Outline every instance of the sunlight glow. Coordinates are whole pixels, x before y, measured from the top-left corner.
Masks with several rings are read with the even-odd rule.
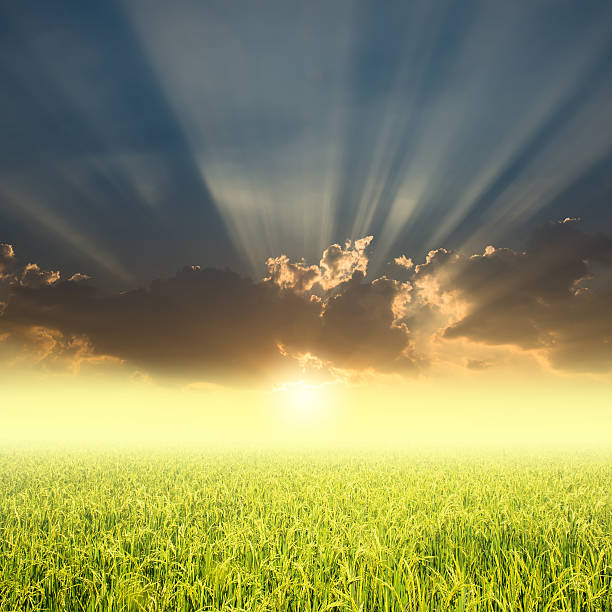
[[[285,410],[291,413],[292,417],[302,419],[313,418],[321,409],[324,399],[321,385],[317,385],[309,384],[304,381],[293,381],[284,383],[274,390],[282,395]]]

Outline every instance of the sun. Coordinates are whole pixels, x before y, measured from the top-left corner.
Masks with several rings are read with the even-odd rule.
[[[290,393],[292,403],[296,409],[301,412],[310,413],[316,409],[320,400],[320,391],[318,387],[301,382],[301,383],[293,387]]]
[[[297,381],[289,381],[280,385],[275,389],[280,395],[284,410],[301,419],[306,419],[311,418],[318,414],[324,401],[324,395],[321,385],[316,385],[301,380]]]

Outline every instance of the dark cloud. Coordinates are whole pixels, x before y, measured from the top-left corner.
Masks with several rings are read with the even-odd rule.
[[[167,279],[154,280],[148,288],[116,293],[103,293],[86,275],[76,274],[64,281],[57,272],[42,270],[36,263],[17,268],[13,249],[3,248],[4,270],[11,269],[10,293],[0,312],[0,337],[18,339],[21,345],[36,344],[44,358],[58,351],[85,359],[112,358],[144,371],[204,381],[276,378],[307,365],[331,371],[409,373],[432,363],[454,361],[473,371],[494,367],[487,356],[468,346],[460,354],[451,342],[459,338],[491,346],[510,346],[525,352],[536,350],[545,355],[554,368],[592,372],[612,370],[612,237],[582,232],[575,218],[543,226],[531,235],[523,251],[487,246],[482,254],[469,256],[442,248],[429,253],[424,263],[416,266],[399,265],[398,272],[411,277],[403,281],[384,276],[370,281],[366,276],[371,237],[326,249],[318,265],[292,261],[285,255],[268,260],[268,277],[258,283],[231,271],[189,266]]]
[[[91,283],[71,280],[57,282],[52,285],[33,287],[14,287],[1,323],[5,329],[39,326],[58,331],[69,337],[86,337],[97,353],[114,356],[151,371],[205,378],[219,379],[238,374],[261,374],[268,368],[281,365],[277,342],[298,343],[313,334],[318,315],[318,305],[289,292],[283,292],[270,284],[256,284],[231,272],[187,267],[170,279],[154,281],[149,288],[108,295],[101,294]]]
[[[197,266],[187,267],[171,278],[153,281],[149,288],[113,294],[103,294],[83,275],[75,275],[67,280],[61,280],[58,273],[45,272],[29,263],[11,288],[10,298],[0,321],[0,332],[28,339],[28,330],[45,329],[58,347],[67,344],[58,340],[58,334],[67,339],[81,339],[97,355],[111,356],[152,372],[189,377],[200,380],[218,380],[278,375],[279,370],[297,366],[293,356],[310,354],[336,368],[364,368],[376,370],[405,369],[411,365],[408,332],[403,326],[394,324],[393,302],[401,284],[387,279],[365,282],[363,271],[355,270],[349,280],[334,286],[334,292],[319,298],[305,292],[303,283],[291,287],[269,280],[254,282],[229,270],[201,269]],[[363,262],[359,249],[352,255],[354,262]],[[288,270],[294,265],[287,261]]]
[[[409,340],[410,334],[406,326],[398,320],[394,308],[394,303],[404,289],[404,284],[394,280],[382,277],[370,282],[364,282],[364,274],[358,271],[354,273],[351,279],[343,284],[338,292],[325,303],[322,320],[322,336],[318,348],[320,355],[334,362],[340,362],[353,369],[365,369],[369,368],[386,371],[405,371],[415,366],[417,361]]]
[[[417,267],[414,281],[416,285],[429,290],[423,292],[424,300],[432,304],[440,303],[445,296],[454,295],[465,301],[467,313],[445,329],[444,337],[448,339],[463,338],[492,345],[513,345],[522,349],[543,349],[554,367],[581,370],[609,370],[612,366],[612,291],[609,275],[612,265],[612,238],[602,234],[588,235],[580,230],[576,219],[566,219],[562,222],[548,224],[533,233],[523,252],[489,246],[482,255],[467,257],[441,250],[430,253],[426,263]]]

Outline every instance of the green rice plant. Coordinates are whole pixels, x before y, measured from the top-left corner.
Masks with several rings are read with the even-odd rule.
[[[428,610],[499,611],[612,610],[612,463],[609,456],[514,457],[510,455],[434,456],[331,453],[283,453],[57,452],[4,451],[0,456],[0,611],[197,611],[424,611]]]

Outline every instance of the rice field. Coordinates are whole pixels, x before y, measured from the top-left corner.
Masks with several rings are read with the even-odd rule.
[[[612,461],[609,456],[439,456],[312,453],[211,454],[156,452],[31,452],[6,450],[0,453],[0,610],[95,611],[103,610],[146,611],[244,610],[261,611],[435,611],[612,610]]]

